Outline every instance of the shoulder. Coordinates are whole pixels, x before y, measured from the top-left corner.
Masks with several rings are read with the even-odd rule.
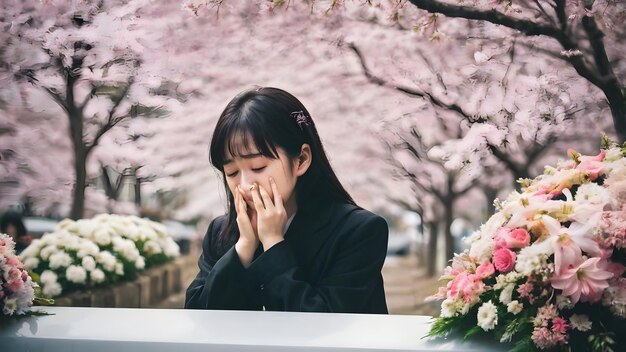
[[[335,228],[359,229],[370,230],[378,230],[374,232],[388,232],[388,224],[384,218],[370,211],[356,205],[347,203],[336,203],[332,205],[333,210],[332,221]]]
[[[210,223],[205,234],[203,241],[203,247],[211,247],[211,244],[215,242],[215,238],[217,237],[227,220],[227,215],[222,215],[213,219]]]

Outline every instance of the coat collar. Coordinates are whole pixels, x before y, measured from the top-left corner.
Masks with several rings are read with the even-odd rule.
[[[305,267],[309,267],[309,263],[313,259],[332,233],[328,228],[332,226],[332,220],[339,216],[339,204],[334,202],[327,202],[318,201],[311,202],[300,208],[298,210],[292,222],[285,235],[285,240],[291,247],[299,263]]]

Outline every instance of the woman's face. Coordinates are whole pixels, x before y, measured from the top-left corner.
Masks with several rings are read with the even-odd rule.
[[[250,186],[256,183],[259,186],[264,188],[273,200],[274,196],[269,181],[270,176],[274,179],[281,197],[285,205],[295,205],[295,198],[294,191],[298,174],[297,166],[291,162],[283,149],[277,148],[279,158],[274,159],[261,155],[253,143],[249,143],[249,148],[241,155],[235,156],[227,155],[224,166],[224,171],[229,190],[235,195],[235,188],[240,185],[244,192],[244,198],[248,205],[248,209],[254,209],[254,205],[251,193]]]

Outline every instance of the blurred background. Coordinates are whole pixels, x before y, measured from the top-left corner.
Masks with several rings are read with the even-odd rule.
[[[59,220],[89,218],[101,213],[133,214],[163,223],[180,246],[185,259],[184,284],[195,276],[198,245],[211,219],[225,212],[225,196],[219,173],[209,165],[208,147],[214,125],[227,102],[237,93],[254,85],[281,87],[301,99],[311,113],[337,175],[359,205],[385,217],[390,225],[389,254],[383,271],[391,314],[439,314],[436,306],[423,301],[437,290],[437,278],[450,258],[466,248],[462,238],[471,234],[494,213],[494,199],[506,197],[517,185],[516,180],[535,177],[572,148],[586,155],[598,149],[602,132],[623,143],[626,135],[626,113],[623,83],[626,71],[624,31],[625,7],[621,1],[470,1],[117,1],[7,0],[0,4],[0,209],[20,213],[31,238],[53,231]],[[459,17],[445,17],[445,7],[427,7],[443,3],[462,7]],[[162,308],[182,307],[182,292],[159,303]],[[498,24],[498,17],[475,17],[494,9],[508,20]]]

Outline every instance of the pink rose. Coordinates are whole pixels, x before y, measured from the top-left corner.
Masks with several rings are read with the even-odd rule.
[[[503,248],[496,250],[494,254],[494,258],[493,262],[496,269],[501,272],[507,272],[512,270],[515,265],[516,257],[515,253],[510,250],[506,248]]]
[[[530,235],[525,229],[519,228],[508,233],[508,235],[506,238],[506,243],[508,248],[522,248],[527,247],[530,243]]]
[[[476,275],[481,279],[483,279],[495,273],[495,270],[493,265],[487,260],[485,260],[476,270]]]

